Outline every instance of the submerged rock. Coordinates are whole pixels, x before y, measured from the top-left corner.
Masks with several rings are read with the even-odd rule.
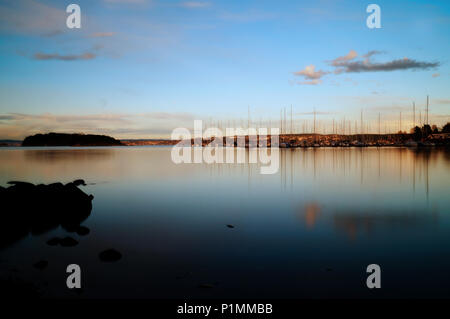
[[[60,244],[61,239],[57,237],[54,237],[47,241],[47,245],[54,246],[58,245],[59,244]]]
[[[79,242],[71,237],[66,237],[60,240],[60,245],[64,247],[72,247],[77,245],[78,243]]]
[[[122,254],[116,250],[114,249],[107,249],[109,250],[102,251],[99,255],[100,260],[104,262],[114,262],[119,260],[122,258]]]
[[[33,234],[42,234],[60,225],[65,229],[77,229],[82,221],[83,221],[91,214],[93,196],[85,193],[76,186],[80,183],[69,183],[65,185],[61,183],[54,183],[47,185],[42,184],[36,185],[27,182],[15,181],[11,181],[8,188],[0,188],[0,201],[2,205],[2,212],[0,216],[0,249],[4,248],[17,241],[27,236],[30,232]]]

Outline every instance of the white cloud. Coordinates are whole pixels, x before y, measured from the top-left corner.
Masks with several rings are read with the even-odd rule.
[[[340,63],[348,61],[355,59],[358,55],[358,53],[354,50],[350,50],[348,54],[344,56],[339,57],[331,61],[331,64],[334,66],[339,66]]]
[[[321,70],[316,71],[315,66],[316,65],[308,65],[302,70],[293,73],[297,76],[302,76],[307,80],[313,80],[310,82],[315,82],[313,83],[303,83],[306,84],[319,84],[320,82],[316,80],[318,80],[322,77],[328,73]]]

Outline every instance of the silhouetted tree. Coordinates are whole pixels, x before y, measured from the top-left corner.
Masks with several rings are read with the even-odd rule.
[[[416,126],[415,128],[414,126],[413,133],[413,137],[415,141],[417,141],[421,140],[422,136],[422,129],[421,131],[420,127]]]
[[[437,125],[432,125],[432,132],[435,133],[439,133],[439,131]]]
[[[429,124],[425,124],[422,129],[422,133],[423,137],[426,137],[432,133],[432,132],[431,128]]]
[[[444,133],[450,133],[450,124],[449,122],[443,126],[442,131]]]

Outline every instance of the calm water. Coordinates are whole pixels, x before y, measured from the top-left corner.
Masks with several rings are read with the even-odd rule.
[[[5,186],[9,180],[22,180],[36,183],[67,182],[83,177],[89,185],[81,188],[95,197],[91,216],[82,223],[92,231],[88,236],[69,235],[80,241],[79,245],[69,248],[47,246],[46,241],[55,236],[67,236],[61,227],[39,236],[30,236],[0,252],[0,276],[16,276],[40,286],[47,297],[144,297],[148,298],[229,297],[314,297],[450,297],[450,152],[441,150],[417,151],[404,148],[307,149],[282,150],[280,171],[273,175],[261,175],[257,165],[237,164],[172,164],[169,147],[123,147],[119,148],[70,148],[34,149],[0,148],[0,185]],[[65,267],[72,262],[81,265],[83,290],[80,294],[67,289]],[[382,289],[371,291],[365,285],[367,264],[378,263],[382,270]],[[98,252],[112,247],[122,252],[123,258],[119,262],[107,264],[99,261]],[[42,271],[33,268],[32,264],[41,259],[49,260],[49,267]],[[198,287],[206,284],[212,288]],[[226,228],[231,223],[235,228]]]

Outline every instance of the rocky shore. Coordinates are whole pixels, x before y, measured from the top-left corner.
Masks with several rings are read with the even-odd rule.
[[[81,223],[91,214],[93,196],[87,194],[80,190],[78,186],[85,185],[84,180],[76,180],[67,184],[57,183],[45,185],[43,184],[35,185],[31,183],[18,181],[12,181],[8,183],[10,186],[5,188],[0,186],[0,200],[2,204],[2,210],[0,228],[0,249],[13,243],[30,234],[41,234],[61,225],[66,231],[77,231]]]

